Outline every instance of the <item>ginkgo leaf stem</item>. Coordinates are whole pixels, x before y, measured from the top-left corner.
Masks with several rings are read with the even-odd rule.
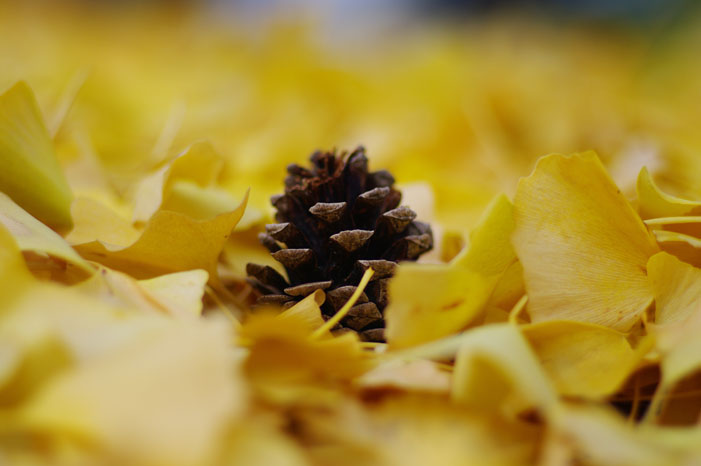
[[[340,310],[320,327],[312,333],[311,338],[314,339],[321,337],[343,319],[361,295],[374,273],[373,268],[368,268],[362,277],[359,284],[354,292],[349,299]]]

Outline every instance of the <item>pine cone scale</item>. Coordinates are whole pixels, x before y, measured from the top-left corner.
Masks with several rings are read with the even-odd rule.
[[[371,267],[375,273],[365,291],[341,322],[337,331],[355,331],[366,341],[383,341],[384,327],[383,311],[387,303],[387,283],[395,271],[397,262],[416,259],[434,245],[429,225],[416,221],[416,213],[406,206],[400,206],[401,193],[394,188],[394,177],[387,171],[368,172],[368,161],[363,148],[359,147],[351,153],[316,152],[310,157],[311,167],[307,168],[294,164],[288,166],[284,194],[271,196],[271,202],[277,210],[275,217],[277,223],[266,226],[266,232],[259,235],[260,241],[287,271],[287,280],[269,266],[247,265],[248,280],[259,293],[258,304],[278,304],[287,307],[319,289],[326,290],[326,301],[321,308],[325,318],[329,318],[344,305],[356,289],[364,271]]]

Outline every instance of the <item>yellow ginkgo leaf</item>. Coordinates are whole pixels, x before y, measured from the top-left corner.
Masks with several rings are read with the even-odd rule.
[[[66,241],[72,244],[88,243],[92,241],[100,241],[106,244],[125,247],[138,239],[140,233],[131,223],[109,207],[97,200],[88,197],[80,196],[75,199],[71,208],[74,221],[74,227],[66,237]]]
[[[0,158],[2,162],[0,173],[0,190],[8,195],[18,204],[39,220],[54,229],[64,231],[71,227],[70,204],[72,200],[72,194],[56,158],[52,142],[32,91],[26,83],[19,82],[0,96]]]
[[[699,435],[690,429],[687,436],[681,429],[673,429],[648,426],[636,426],[628,423],[612,410],[589,406],[585,407],[566,406],[551,417],[553,435],[548,438],[548,442],[559,442],[566,455],[558,464],[571,464],[582,458],[587,458],[587,464],[645,466],[694,463],[693,456],[687,456],[687,461],[683,460],[685,456],[699,453],[698,445]],[[554,446],[546,443],[546,448]]]
[[[240,330],[241,342],[250,348],[250,356],[246,363],[247,371],[257,385],[267,392],[284,393],[289,385],[326,384],[349,380],[371,368],[371,361],[366,358],[356,333],[347,333],[335,338],[327,333],[319,338],[313,337],[315,331],[324,323],[319,306],[324,302],[324,293],[319,290],[282,313],[262,310],[250,316],[243,324]]]
[[[451,373],[441,369],[435,362],[420,359],[411,361],[397,359],[392,359],[379,365],[356,380],[356,386],[361,388],[402,390],[406,391],[421,392],[449,393],[451,385]]]
[[[635,368],[640,358],[640,353],[633,350],[623,334],[599,325],[569,321],[550,321],[522,326],[521,329],[559,393],[563,395],[597,399],[611,394],[618,389]]]
[[[525,287],[523,275],[523,266],[518,260],[509,266],[504,272],[497,283],[485,307],[485,320],[499,316],[509,312],[525,294]]]
[[[183,214],[169,211],[159,211],[151,219],[138,239],[126,247],[116,247],[97,241],[76,245],[75,249],[86,259],[101,263],[113,269],[128,273],[138,279],[151,278],[162,274],[197,269],[208,271],[210,283],[218,283],[217,260],[232,230],[243,215],[248,197],[248,192],[236,209],[207,220],[195,220]]]
[[[385,310],[386,328],[386,338],[392,348],[404,348],[437,339],[457,332],[466,327],[479,313],[487,301],[492,290],[493,283],[477,272],[461,267],[438,264],[414,264],[408,263],[399,266],[389,285],[390,303]]]
[[[689,318],[692,314],[701,312],[701,269],[680,261],[675,257],[665,252],[661,252],[651,257],[647,265],[648,275],[654,294],[656,306],[655,311],[655,324],[662,325],[683,321]]]
[[[506,196],[500,195],[490,204],[480,223],[471,234],[471,244],[449,264],[401,264],[389,285],[390,304],[385,311],[387,326],[386,335],[391,348],[400,348],[423,343],[455,333],[463,329],[478,317],[504,273],[517,260],[510,244],[510,237],[514,226],[512,205]],[[427,282],[432,286],[426,287]]]
[[[513,237],[514,247],[524,268],[524,278],[529,299],[528,311],[533,321],[558,320],[572,320],[603,325],[622,331],[629,330],[652,301],[652,292],[646,277],[645,268],[648,258],[660,250],[634,210],[609,177],[595,153],[589,152],[567,156],[555,154],[541,158],[532,174],[520,181],[514,203],[516,227]]]
[[[637,181],[638,210],[642,219],[647,219],[663,217],[676,217],[688,215],[696,215],[701,214],[701,202],[692,201],[676,197],[663,192],[658,187],[655,183],[647,168],[643,167],[639,173]]]
[[[4,225],[0,225],[0,317],[8,308],[5,301],[10,301],[17,294],[22,292],[33,280],[24,260],[18,245],[10,232]]]
[[[701,369],[701,339],[697,338],[701,330],[701,303],[698,299],[699,289],[699,269],[678,261],[672,257],[662,253],[650,259],[651,278],[655,291],[655,296],[660,322],[646,326],[650,332],[656,339],[656,347],[661,356],[662,378],[651,407],[648,411],[651,416],[659,414],[659,403],[663,402],[666,394],[683,379]]]
[[[701,312],[697,307],[692,315],[685,320],[670,324],[658,326],[650,326],[650,331],[657,337],[657,347],[661,353],[662,380],[657,395],[663,395],[686,376],[690,375],[701,368],[701,339],[697,338],[701,330]]]
[[[81,274],[88,275],[94,273],[94,268],[89,264],[58,234],[24,210],[5,194],[0,193],[0,222],[13,236],[22,251],[31,251],[50,255],[67,262],[67,267],[77,268]]]
[[[674,231],[660,230],[655,230],[654,235],[662,250],[696,267],[701,267],[701,239],[696,237]]]
[[[286,320],[302,322],[307,322],[309,332],[312,333],[324,324],[324,319],[322,318],[320,306],[325,302],[325,293],[321,290],[316,290],[290,308],[285,310],[276,317],[279,320],[287,321]]]
[[[138,222],[146,222],[162,205],[167,198],[172,185],[178,181],[188,180],[200,187],[206,187],[211,185],[215,182],[223,167],[224,161],[222,157],[218,155],[209,142],[199,142],[192,145],[170,162],[154,173],[143,179],[136,188],[134,195],[135,201],[133,219]],[[202,218],[198,214],[197,218]]]
[[[469,330],[465,334],[457,354],[453,378],[452,398],[457,402],[478,409],[512,416],[530,410],[537,410],[545,415],[556,403],[556,395],[537,359],[527,342],[515,326],[508,324],[496,324]]]
[[[138,281],[140,285],[146,290],[172,315],[182,317],[191,317],[201,315],[203,306],[202,300],[209,277],[208,273],[203,270],[191,270],[163,275],[150,279]]]
[[[207,219],[236,208],[240,201],[229,192],[223,189],[215,187],[202,187],[190,180],[178,180],[173,183],[166,198],[161,206],[161,209],[183,213],[194,219],[201,220]],[[257,209],[248,207],[236,230],[249,227],[262,219],[262,213]]]
[[[501,275],[510,265],[516,261],[516,255],[511,244],[511,236],[514,230],[513,205],[506,196],[502,194],[496,197],[486,209],[486,212],[477,227],[470,233],[470,245],[451,262],[456,265],[465,267],[480,273],[487,277]]]
[[[308,450],[314,460],[313,464],[332,464],[336,466],[375,465],[388,465],[416,466],[431,465],[452,466],[481,465],[500,466],[535,464],[539,455],[536,447],[543,433],[543,427],[534,423],[508,420],[456,405],[444,397],[416,394],[376,397],[369,409],[364,411],[347,401],[328,414],[309,413],[299,417],[304,430],[312,439],[311,444],[319,446]]]
[[[224,454],[221,455],[221,464],[255,466],[310,466],[303,448],[296,442],[278,425],[273,420],[259,417],[253,417],[231,429],[223,443]]]
[[[59,436],[78,445],[87,441],[106,458],[115,457],[128,464],[161,464],[184,465],[211,464],[218,452],[218,439],[228,425],[244,412],[246,393],[239,374],[239,364],[231,352],[228,326],[222,322],[181,322],[172,320],[163,322],[145,336],[126,339],[115,350],[92,362],[83,364],[56,377],[18,414],[18,422],[26,430]]]
[[[94,298],[98,298],[103,302],[111,303],[116,307],[137,309],[146,313],[167,314],[172,316],[188,318],[199,316],[202,310],[202,299],[209,274],[203,270],[193,270],[162,275],[151,279],[138,281],[123,273],[100,266],[99,273],[74,287],[79,290]]]

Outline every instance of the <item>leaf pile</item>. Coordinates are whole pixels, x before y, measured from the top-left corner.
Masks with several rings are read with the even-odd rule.
[[[316,80],[328,72],[345,85],[318,87],[289,61],[289,48],[308,49],[284,36],[269,52],[270,75],[242,67],[266,98],[240,104],[271,111],[272,127],[256,127],[259,115],[225,127],[220,107],[195,107],[196,119],[179,130],[177,105],[150,150],[143,148],[154,108],[164,108],[146,75],[136,73],[133,60],[102,44],[114,63],[103,62],[93,78],[76,78],[59,93],[61,105],[44,105],[46,88],[17,81],[0,91],[0,464],[113,465],[524,465],[687,465],[701,462],[701,199],[696,132],[686,127],[700,107],[635,85],[640,113],[619,92],[636,66],[610,61],[606,51],[579,49],[576,36],[564,38],[564,49],[543,29],[550,51],[602,70],[603,82],[594,84],[568,68],[569,83],[597,88],[596,97],[571,95],[564,110],[556,97],[566,86],[520,87],[522,83],[560,82],[560,73],[549,76],[526,57],[513,62],[496,37],[485,37],[491,60],[460,56],[443,36],[439,55],[399,58],[382,66],[398,85],[374,87],[358,75],[344,75],[316,65]],[[301,104],[280,89],[292,82],[330,108],[364,110],[339,116],[337,127],[358,128],[362,121],[397,141],[385,159],[399,180],[424,180],[402,188],[405,203],[433,224],[438,251],[425,261],[400,263],[388,285],[385,343],[362,342],[356,333],[332,334],[336,321],[321,313],[328,296],[320,288],[288,308],[255,307],[244,267],[249,261],[276,267],[255,237],[272,218],[265,198],[279,189],[282,163],[328,141],[305,141],[297,113],[287,117],[281,109]],[[459,76],[491,92],[443,96],[438,85],[426,93],[436,121],[408,111],[401,97],[426,88],[423,74],[400,65],[412,62],[421,71],[429,63],[438,82]],[[222,50],[246,62],[235,40],[213,29],[194,45],[212,67],[226,71]],[[101,66],[113,66],[117,76],[135,73],[142,114],[105,88]],[[602,161],[594,151],[534,158],[514,153],[545,153],[556,146],[564,150],[592,146],[612,148]],[[680,72],[698,63],[683,59],[693,40],[669,57],[675,76],[699,76]],[[223,155],[196,130],[225,138],[241,155]],[[142,30],[134,39],[181,38],[166,24],[154,22],[154,38]],[[350,310],[372,278],[371,268],[339,312]],[[511,107],[512,95],[537,102],[543,113]],[[325,119],[310,111],[303,126],[325,132]],[[64,31],[76,54],[91,47]],[[673,122],[657,120],[672,107],[685,117]],[[193,67],[172,79],[203,79]],[[98,23],[119,32],[120,20],[101,18]],[[600,112],[589,105],[591,97],[611,104]],[[357,104],[357,85],[374,98]],[[159,74],[174,65],[159,54]],[[477,222],[473,212],[495,193]],[[465,60],[482,60],[483,67],[464,69]],[[0,15],[8,35],[20,34]],[[328,132],[339,142],[355,134]],[[660,69],[654,83],[671,79]],[[379,95],[387,97],[387,109],[377,105]],[[619,119],[601,120],[613,109]],[[466,178],[484,181],[467,187]]]

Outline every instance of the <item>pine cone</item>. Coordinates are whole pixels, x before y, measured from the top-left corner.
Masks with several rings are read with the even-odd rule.
[[[261,233],[259,238],[286,270],[289,281],[271,267],[254,264],[246,265],[250,284],[261,293],[257,304],[277,304],[288,307],[318,289],[324,289],[327,297],[322,309],[325,318],[329,318],[339,310],[355,290],[365,270],[371,266],[375,273],[357,303],[341,322],[338,331],[355,330],[365,341],[384,341],[383,331],[384,327],[383,311],[387,304],[387,284],[399,261],[413,261],[433,247],[432,232],[428,224],[414,220],[416,215],[410,208],[400,205],[401,193],[393,188],[394,178],[385,170],[369,173],[364,147],[359,147],[351,153],[315,152],[310,158],[312,165],[310,169],[294,164],[288,166],[284,194],[273,196],[271,202],[277,210],[275,219],[278,223],[266,225],[266,233]]]

